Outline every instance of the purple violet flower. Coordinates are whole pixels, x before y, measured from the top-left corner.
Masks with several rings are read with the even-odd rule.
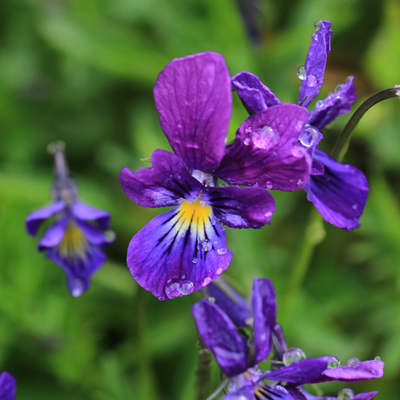
[[[288,349],[281,326],[276,323],[276,312],[275,293],[272,283],[266,278],[254,278],[251,300],[253,319],[243,319],[245,308],[237,298],[238,294],[231,289],[227,291],[227,299],[223,299],[226,283],[215,292],[215,286],[209,286],[218,296],[202,300],[192,306],[192,312],[200,338],[213,354],[221,370],[230,380],[228,393],[222,400],[260,400],[267,399],[304,400],[323,399],[307,394],[302,385],[329,381],[352,382],[382,377],[384,363],[378,359],[361,362],[356,361],[341,367],[339,360],[333,356],[307,359],[301,349]],[[256,364],[267,359],[270,353],[273,348],[272,371],[261,371]],[[230,318],[226,311],[232,301],[234,305],[233,310],[239,311],[236,321],[243,321],[239,325]],[[376,392],[357,394],[359,400],[368,400],[374,396]],[[247,336],[246,331],[239,327],[252,326],[252,337]]]
[[[173,206],[173,209],[156,217],[134,236],[128,247],[127,264],[134,279],[144,288],[150,291],[161,300],[186,295],[207,285],[227,269],[233,255],[227,248],[223,225],[234,228],[258,228],[269,223],[276,205],[270,193],[261,188],[216,187],[217,177],[230,183],[252,186],[265,186],[270,180],[280,190],[295,190],[299,187],[297,182],[307,182],[311,168],[311,159],[306,150],[297,144],[300,133],[310,114],[304,107],[287,104],[267,110],[250,117],[242,123],[237,133],[237,138],[243,146],[225,146],[232,105],[230,76],[224,60],[220,54],[209,52],[193,55],[171,61],[160,73],[154,89],[154,97],[162,128],[175,154],[162,150],[155,150],[151,157],[152,168],[144,168],[132,173],[127,167],[121,171],[120,179],[123,190],[134,202],[144,207],[158,207]],[[250,146],[247,140],[252,131],[257,137]]]
[[[5,371],[0,374],[0,400],[14,400],[16,392],[16,382],[15,378],[6,371]]]
[[[38,243],[38,249],[45,252],[47,257],[63,268],[67,275],[69,292],[75,297],[82,295],[89,287],[89,279],[105,262],[106,256],[102,249],[105,246],[111,244],[114,239],[114,232],[105,230],[110,226],[110,213],[94,208],[79,201],[77,189],[74,180],[70,178],[64,152],[64,146],[61,142],[48,147],[55,155],[55,180],[52,190],[52,204],[31,213],[26,219],[26,228],[28,233],[33,236],[37,233],[42,223],[46,220],[51,218],[52,222]]]
[[[316,148],[322,137],[321,131],[339,115],[351,111],[351,105],[356,99],[353,77],[349,77],[348,81],[344,84],[337,86],[336,90],[325,99],[316,101],[316,105],[311,111],[310,116],[299,137],[299,145],[307,150],[313,161],[311,175],[304,188],[307,193],[307,197],[314,205],[325,220],[333,225],[350,230],[359,227],[359,221],[365,206],[369,189],[365,175],[359,169],[347,164],[341,164],[322,151]],[[331,23],[327,21],[318,21],[315,25],[317,32],[313,34],[311,44],[304,67],[298,69],[298,76],[302,80],[298,104],[306,108],[318,94],[323,82],[327,56],[330,51]],[[261,82],[258,77],[248,72],[242,72],[232,77],[232,85],[238,94],[248,112],[255,115],[282,104],[272,91]]]

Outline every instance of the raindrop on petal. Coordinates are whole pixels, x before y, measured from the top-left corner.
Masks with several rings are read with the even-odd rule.
[[[71,293],[73,297],[77,297],[81,296],[84,292],[84,284],[82,280],[78,278],[74,279],[74,285],[72,289]]]
[[[301,361],[307,358],[305,354],[301,349],[297,348],[292,348],[283,354],[283,362],[285,366],[288,366],[295,362]]]
[[[203,287],[208,285],[212,280],[210,277],[206,277],[203,281],[202,285]]]
[[[307,75],[306,81],[306,85],[309,87],[313,87],[317,84],[317,80],[315,76],[313,75],[309,75],[308,77]]]
[[[379,356],[377,356],[373,359],[376,361],[381,361],[381,357]]]
[[[219,255],[223,255],[227,253],[227,249],[223,247],[222,247],[218,249],[217,252]]]
[[[347,389],[342,389],[338,394],[338,399],[343,400],[350,400],[354,398],[354,393],[351,389],[345,388]]]
[[[165,292],[165,293],[169,299],[171,299],[175,297],[180,295],[180,285],[179,280],[175,279],[169,279],[166,283],[164,288]]]
[[[306,79],[307,71],[305,67],[304,66],[300,66],[297,70],[297,76],[298,76],[300,80],[302,80]]]
[[[340,365],[340,361],[337,357],[333,356],[332,355],[331,360],[328,364],[328,368],[335,369],[339,367]]]
[[[315,30],[319,31],[317,30],[320,28],[321,24],[321,20],[316,20],[318,21],[315,21],[313,25]]]
[[[192,293],[194,289],[194,285],[193,282],[189,281],[182,281],[180,285],[179,290],[181,294],[186,295]]]
[[[248,136],[247,138],[244,139],[243,142],[244,145],[247,146],[250,144],[251,140]]]
[[[299,138],[300,141],[302,145],[306,147],[310,147],[314,145],[320,136],[319,131],[315,128],[311,126],[307,123],[304,128],[301,132]]]
[[[355,364],[355,363],[360,361],[360,359],[356,357],[349,359],[347,363],[350,366]]]
[[[197,263],[198,260],[195,256],[192,261],[193,263]]]
[[[266,188],[270,190],[273,189],[273,185],[272,182],[268,181],[266,183]]]
[[[223,269],[221,268],[219,268],[216,270],[216,274],[219,275],[223,272]]]

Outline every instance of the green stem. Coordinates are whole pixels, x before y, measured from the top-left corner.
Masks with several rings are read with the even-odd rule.
[[[211,353],[204,345],[200,340],[200,341],[199,358],[198,356],[199,363],[197,371],[196,390],[196,400],[205,400],[210,393],[211,383],[211,365],[212,357]]]

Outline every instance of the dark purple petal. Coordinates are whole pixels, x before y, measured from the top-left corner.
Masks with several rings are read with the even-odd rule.
[[[217,168],[223,156],[227,131],[231,114],[232,97],[229,72],[222,55],[211,52],[207,52],[189,56],[171,61],[160,73],[154,89],[154,95],[161,126],[173,150],[185,163],[187,167],[207,172],[211,172]]]
[[[120,176],[120,180],[122,188],[132,201],[143,207],[147,207],[151,208],[156,207],[173,206],[177,204],[179,199],[190,197],[194,191],[196,194],[201,190],[202,186],[197,180],[190,175],[181,159],[172,153],[162,150],[155,150],[151,156],[152,168],[143,168],[136,172],[132,172],[126,168],[122,169]]]
[[[237,391],[235,391],[226,395],[221,398],[221,400],[254,400],[254,385],[248,385],[241,388]]]
[[[246,344],[240,335],[233,323],[225,313],[214,304],[206,300],[202,300],[191,307],[192,312],[200,338],[213,354],[222,371],[229,377],[237,375],[243,372],[247,369],[247,351]]]
[[[351,382],[367,380],[377,378],[383,377],[384,362],[373,360],[369,360],[371,361],[357,362],[352,365],[345,365],[337,368],[331,369],[329,368],[324,371],[323,372],[320,377],[311,380],[309,383],[317,383],[330,381]]]
[[[311,175],[313,176],[318,175],[322,175],[324,172],[324,165],[320,162],[314,159],[312,161]]]
[[[41,251],[59,245],[63,238],[68,225],[69,217],[64,217],[53,224],[49,227],[43,236],[40,240],[38,244],[38,250]]]
[[[297,144],[299,136],[308,117],[308,112],[305,108],[290,104],[282,104],[253,115],[243,122],[236,134],[236,138],[233,144],[227,147],[226,152],[220,166],[214,174],[232,184],[257,185],[271,189],[276,189],[288,191],[292,191],[302,188],[309,178],[311,164],[311,160],[305,149]]]
[[[378,391],[374,391],[370,392],[360,393],[354,396],[353,400],[370,400],[375,397],[376,394],[378,394]]]
[[[308,123],[321,131],[329,124],[336,119],[339,115],[350,112],[352,103],[356,100],[355,86],[353,82],[354,77],[350,76],[348,80],[345,84],[338,85],[334,93],[330,94],[326,99],[317,101],[316,106],[311,112],[311,114]]]
[[[256,278],[253,280],[252,299],[252,307],[254,319],[253,335],[255,356],[255,362],[257,363],[267,358],[271,350],[272,334],[276,324],[276,313],[275,290],[270,280],[266,278]]]
[[[292,387],[287,389],[290,395],[296,400],[307,400],[306,396],[304,395],[300,389],[296,387]]]
[[[73,215],[78,219],[84,221],[94,221],[103,229],[107,229],[110,224],[110,214],[103,210],[97,209],[86,204],[76,201],[73,205],[71,210]]]
[[[219,221],[228,226],[234,228],[259,228],[266,224],[270,224],[270,219],[275,210],[275,202],[271,194],[265,190],[260,188],[219,187],[213,188],[205,188],[205,198],[207,195],[207,201],[213,208],[216,217]]]
[[[88,223],[81,221],[77,221],[77,225],[80,227],[86,238],[90,243],[102,246],[108,245],[112,243],[114,238],[103,231],[101,231],[92,225]]]
[[[208,295],[214,299],[215,304],[225,312],[237,327],[243,327],[247,325],[246,321],[252,317],[250,307],[246,301],[231,287],[226,282],[221,276],[214,282],[208,285],[207,288]]]
[[[324,165],[324,174],[311,176],[304,190],[308,193],[308,198],[314,205],[325,220],[333,225],[350,230],[359,227],[359,219],[363,212],[367,199],[369,189],[367,180],[364,174],[359,169],[347,164],[341,164],[322,151],[316,150],[313,157]]]
[[[265,379],[290,382],[296,386],[311,382],[312,383],[325,371],[331,358],[328,356],[326,357],[305,359],[305,360],[293,363],[288,366],[283,368],[264,375]]]
[[[16,393],[16,381],[14,377],[6,371],[5,371],[0,374],[0,399],[3,400],[14,400]]]
[[[66,206],[65,201],[59,201],[57,202],[33,212],[27,217],[25,221],[28,234],[34,236],[37,232],[40,226],[44,220],[50,218],[55,214],[61,212]]]
[[[281,102],[269,88],[263,84],[257,76],[249,72],[245,71],[237,74],[231,79],[232,86],[237,93],[243,103],[249,114],[253,114],[273,106],[281,104]]]
[[[328,54],[331,50],[331,33],[332,35],[331,24],[329,21],[319,21],[320,25],[316,33],[312,35],[313,39],[308,52],[306,61],[304,66],[306,71],[304,79],[302,81],[298,104],[306,108],[318,94],[323,82],[325,68]]]
[[[133,278],[144,288],[150,291],[161,300],[186,295],[205,286],[214,280],[228,267],[233,254],[227,249],[226,244],[225,232],[213,215],[211,206],[202,206],[198,200],[191,203],[185,201],[179,206],[167,212],[156,217],[134,236],[129,245],[127,263]]]
[[[275,351],[277,356],[279,356],[279,360],[283,358],[283,354],[288,351],[288,349],[282,327],[280,324],[276,324],[274,328],[274,331],[272,336],[274,348],[274,352]]]

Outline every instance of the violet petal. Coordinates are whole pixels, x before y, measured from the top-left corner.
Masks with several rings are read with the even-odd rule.
[[[370,391],[372,392],[368,392],[360,393],[354,396],[353,400],[370,400],[375,397],[376,394],[378,394],[378,391]]]
[[[52,224],[43,235],[38,244],[38,250],[41,251],[59,245],[63,238],[69,221],[68,215]]]
[[[309,49],[304,67],[305,67],[306,71],[305,79],[302,80],[298,104],[301,104],[303,107],[307,107],[318,94],[323,82],[324,75],[328,52],[329,54],[331,50],[331,36],[332,32],[331,27],[331,22],[327,21],[320,21],[320,25],[316,33],[313,34],[313,39]]]
[[[200,338],[213,354],[222,371],[229,377],[237,375],[243,372],[247,369],[247,353],[246,344],[236,329],[236,327],[226,314],[214,304],[206,300],[202,300],[191,307],[192,312]]]
[[[233,144],[227,147],[226,152],[220,166],[214,174],[232,184],[257,185],[271,189],[276,189],[288,191],[292,191],[302,188],[309,178],[311,163],[311,159],[304,148],[297,144],[300,133],[309,114],[305,108],[292,104],[282,104],[253,115],[243,122],[236,134],[236,138]]]
[[[0,374],[0,399],[3,400],[14,400],[16,393],[16,381],[14,377],[6,371],[5,371]]]
[[[150,291],[161,300],[186,295],[205,286],[216,278],[228,267],[233,254],[227,249],[225,233],[221,225],[215,220],[210,206],[201,206],[198,201],[190,203],[184,201],[181,205],[167,212],[156,217],[132,238],[128,248],[127,263],[133,278],[144,288]]]
[[[86,238],[90,243],[98,245],[103,246],[111,244],[113,240],[108,237],[104,231],[101,231],[94,226],[86,222],[81,221],[77,220],[77,225],[81,229],[83,233]]]
[[[253,114],[273,106],[281,104],[281,102],[269,88],[263,84],[257,76],[249,72],[245,71],[237,74],[231,79],[232,86],[237,93],[242,102],[249,113],[249,114]]]
[[[162,128],[173,150],[185,163],[188,168],[211,172],[217,168],[223,156],[227,131],[231,114],[232,102],[230,75],[223,58],[220,54],[209,52],[192,55],[171,61],[159,74],[154,90],[155,102]]]
[[[136,172],[131,172],[128,168],[123,168],[120,174],[120,180],[122,188],[132,201],[141,206],[151,208],[169,206],[175,206],[179,199],[186,198],[195,191],[198,193],[202,188],[201,184],[189,174],[185,165],[179,157],[167,151],[158,149],[154,151],[151,157],[152,168],[143,168]]]
[[[359,219],[362,214],[367,200],[369,188],[367,180],[363,172],[353,166],[346,164],[341,164],[322,151],[316,150],[313,157],[324,165],[324,174],[311,176],[304,190],[308,193],[308,198],[314,205],[325,220],[330,223],[341,228],[353,229],[359,227]]]
[[[110,222],[110,214],[106,211],[95,208],[82,202],[76,201],[73,205],[71,210],[73,215],[78,219],[84,221],[94,221],[98,224],[100,228],[105,229],[109,228]]]

